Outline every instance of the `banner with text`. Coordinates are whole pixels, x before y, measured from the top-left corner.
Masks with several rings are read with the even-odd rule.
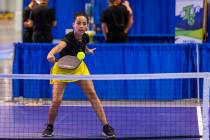
[[[203,4],[203,0],[176,0],[176,34],[175,43],[202,43],[203,35],[203,10],[204,12]]]

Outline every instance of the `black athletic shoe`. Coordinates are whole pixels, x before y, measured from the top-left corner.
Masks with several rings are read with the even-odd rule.
[[[47,128],[42,132],[42,136],[45,137],[52,137],[53,135],[53,125],[47,125]]]
[[[108,138],[115,138],[115,133],[113,128],[108,124],[107,124],[103,126],[103,130],[102,135]]]

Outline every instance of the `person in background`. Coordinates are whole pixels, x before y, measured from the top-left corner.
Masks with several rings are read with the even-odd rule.
[[[23,34],[23,42],[32,42],[32,38],[33,30],[31,25],[30,27],[29,21],[30,15],[32,10],[37,4],[36,0],[31,0],[31,1],[28,6],[24,9],[23,14],[23,25],[24,29]]]
[[[52,43],[53,39],[52,32],[52,27],[56,26],[55,12],[54,9],[48,7],[48,0],[39,0],[39,5],[34,8],[33,9],[31,13],[30,20],[30,26],[33,27],[33,36],[32,38],[33,42],[40,43]]]
[[[109,43],[123,43],[127,42],[127,36],[130,29],[133,23],[133,13],[129,3],[127,0],[122,2],[121,0],[109,0],[109,7],[102,12],[101,19],[102,32],[103,32],[105,39],[106,42]]]

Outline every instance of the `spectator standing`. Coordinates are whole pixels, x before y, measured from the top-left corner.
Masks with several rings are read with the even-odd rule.
[[[30,20],[30,25],[33,26],[33,36],[32,38],[33,42],[42,43],[51,43],[53,40],[52,31],[52,27],[56,26],[55,12],[54,9],[48,7],[48,0],[39,0],[40,4],[34,8],[33,9],[31,13]]]
[[[102,31],[104,35],[106,43],[123,43],[127,42],[127,39],[128,33],[133,23],[133,15],[132,10],[130,6],[128,1],[114,0],[109,0],[109,7],[102,12],[101,19]]]
[[[23,25],[24,29],[23,34],[23,42],[32,42],[32,38],[33,30],[29,23],[29,20],[32,9],[37,5],[36,0],[31,0],[31,1],[28,6],[24,9],[23,14]]]

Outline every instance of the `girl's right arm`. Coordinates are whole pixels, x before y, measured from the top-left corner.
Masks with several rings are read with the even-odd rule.
[[[60,41],[58,45],[57,45],[48,53],[47,60],[50,62],[55,63],[55,56],[54,55],[58,53],[64,48],[67,46],[66,42],[62,41]]]

